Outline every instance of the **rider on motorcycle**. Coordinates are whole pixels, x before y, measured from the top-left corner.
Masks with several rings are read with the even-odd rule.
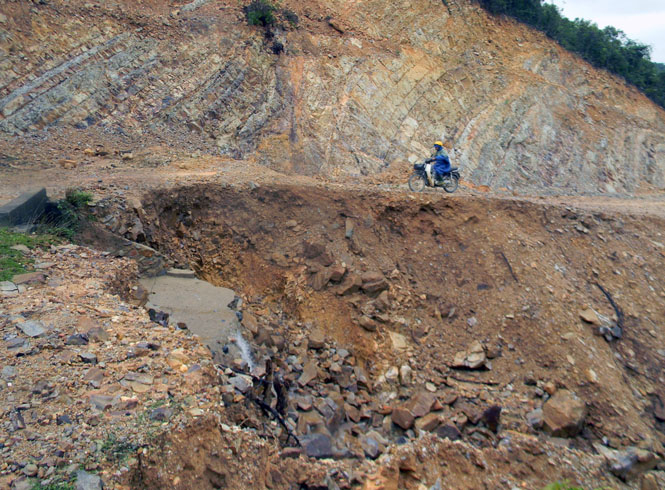
[[[426,163],[435,162],[432,168],[434,173],[433,176],[436,182],[442,180],[443,176],[451,171],[451,166],[449,157],[443,146],[443,141],[436,141],[434,144],[434,151],[432,157],[426,160]]]

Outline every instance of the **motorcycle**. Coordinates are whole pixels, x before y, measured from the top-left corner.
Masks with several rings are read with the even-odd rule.
[[[414,163],[414,172],[409,179],[408,184],[411,191],[416,192],[422,192],[427,187],[442,187],[446,193],[452,193],[456,191],[459,185],[460,176],[458,167],[454,167],[447,173],[442,176],[441,180],[435,180],[432,163]]]

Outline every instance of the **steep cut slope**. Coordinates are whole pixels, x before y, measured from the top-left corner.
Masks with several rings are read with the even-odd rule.
[[[286,47],[284,53],[276,55],[262,28],[248,26],[238,1],[157,2],[55,1],[43,5],[20,2],[4,4],[0,27],[0,112],[1,152],[13,157],[25,140],[15,136],[40,135],[47,129],[47,140],[101,141],[106,137],[117,136],[135,147],[161,140],[177,147],[217,152],[239,158],[257,157],[261,162],[287,172],[363,175],[408,165],[408,160],[426,154],[431,141],[445,135],[455,149],[455,162],[464,167],[464,176],[477,184],[523,191],[571,193],[626,192],[665,187],[665,112],[619,80],[595,70],[540,34],[509,20],[493,18],[468,1],[397,0],[281,2],[301,18],[297,27],[275,28],[274,37]],[[34,139],[29,142],[49,148],[53,142]],[[75,127],[83,133],[62,130]]]

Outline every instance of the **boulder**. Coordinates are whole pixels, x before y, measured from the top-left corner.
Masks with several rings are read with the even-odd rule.
[[[98,360],[96,354],[89,352],[82,352],[78,354],[80,360],[85,363],[92,364],[97,364]]]
[[[245,312],[243,315],[242,325],[255,337],[259,332],[259,324],[255,316],[251,313]]]
[[[327,285],[331,278],[331,272],[329,268],[324,268],[313,275],[310,283],[312,287],[315,291],[320,291],[324,289]]]
[[[640,486],[640,490],[660,490],[660,486],[657,477],[652,473],[648,473],[642,476]]]
[[[114,399],[112,396],[97,394],[90,394],[89,397],[90,404],[94,407],[99,410],[105,410],[111,408],[113,405]]]
[[[626,481],[637,477],[646,471],[653,469],[659,462],[659,458],[654,454],[647,450],[631,447],[626,450],[618,452],[616,460],[610,464],[610,471],[616,476]]]
[[[325,251],[325,245],[319,242],[305,241],[303,244],[303,255],[308,259],[313,259],[322,255]]]
[[[353,236],[354,230],[354,223],[352,219],[348,218],[346,218],[345,223],[345,237],[350,240]]]
[[[305,365],[302,373],[298,380],[298,382],[301,386],[305,386],[317,378],[318,374],[317,362],[309,360]]]
[[[410,366],[405,364],[400,367],[400,381],[403,386],[408,386],[412,381],[413,375],[413,371],[411,367]]]
[[[325,334],[319,329],[314,329],[311,333],[308,339],[308,347],[317,350],[322,349],[325,345]]]
[[[451,424],[446,424],[438,427],[435,432],[440,438],[444,439],[448,439],[452,441],[459,440],[462,436],[460,431],[455,425]]]
[[[335,264],[328,268],[330,275],[330,281],[337,283],[341,281],[346,273],[346,266],[342,264]]]
[[[79,345],[77,346],[88,345],[89,341],[88,335],[83,333],[77,333],[70,335],[66,338],[65,343],[67,345]]]
[[[361,446],[366,457],[372,459],[376,459],[381,453],[380,445],[376,440],[371,437],[367,436],[363,436],[361,439]]]
[[[397,381],[399,375],[399,371],[397,367],[396,366],[392,366],[385,372],[384,376],[387,381],[392,383]]]
[[[299,434],[318,433],[325,433],[326,429],[325,422],[322,416],[315,410],[299,414],[297,426],[297,431]]]
[[[579,433],[582,428],[586,414],[586,404],[574,394],[568,390],[563,389],[558,391],[543,405],[543,422],[545,430],[552,435],[558,437],[572,437]]]
[[[612,473],[623,481],[627,481],[635,479],[644,473],[656,467],[661,460],[655,454],[647,450],[634,447],[630,447],[624,450],[615,450],[598,443],[594,443],[593,446],[605,459]]]
[[[496,433],[498,429],[500,421],[500,416],[503,408],[497,405],[493,405],[486,409],[482,414],[481,419],[485,424],[492,432]]]
[[[389,331],[389,335],[392,343],[393,349],[397,351],[405,351],[408,346],[405,336],[397,332],[393,331]]]
[[[238,391],[243,394],[247,392],[251,389],[253,385],[252,378],[248,376],[239,374],[239,375],[234,376],[229,379],[229,383]]]
[[[543,426],[543,410],[539,408],[531,411],[532,412],[527,413],[526,417],[528,425],[534,429],[541,429]]]
[[[46,275],[42,272],[30,272],[28,273],[20,274],[13,276],[12,281],[15,285],[27,284],[46,283]]]
[[[83,470],[79,470],[76,474],[75,490],[103,490],[104,486],[102,480],[98,475],[89,473]]]
[[[89,340],[93,342],[104,342],[109,340],[110,336],[103,327],[92,327],[87,333]]]
[[[436,413],[430,413],[417,419],[414,424],[417,431],[422,431],[431,432],[435,430],[441,423],[441,416]]]

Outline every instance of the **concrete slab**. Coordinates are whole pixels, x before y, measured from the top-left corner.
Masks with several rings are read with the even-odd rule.
[[[25,192],[15,199],[0,207],[0,226],[10,226],[34,223],[44,212],[47,199],[46,188]]]

